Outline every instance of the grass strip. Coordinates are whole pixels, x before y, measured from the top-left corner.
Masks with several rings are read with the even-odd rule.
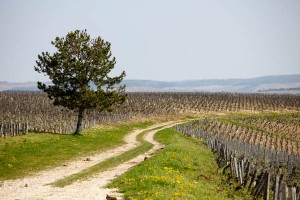
[[[119,188],[120,192],[124,193],[125,197],[133,199],[167,199],[189,199],[193,200],[204,199],[253,199],[243,191],[235,191],[231,190],[226,182],[227,178],[220,171],[216,162],[216,157],[211,150],[207,148],[205,143],[201,140],[187,137],[171,129],[165,129],[156,133],[156,140],[165,144],[165,149],[159,152],[152,157],[146,160],[111,182],[107,187],[114,188]]]
[[[104,151],[124,144],[123,138],[127,134],[135,129],[145,128],[155,123],[156,122],[151,121],[127,122],[106,125],[100,125],[94,128],[84,130],[82,134],[78,136],[69,135],[47,134],[29,134],[22,136],[7,138],[0,138],[0,181],[11,179],[15,179],[30,175],[39,171],[56,167],[61,166],[67,162],[78,157],[82,157],[102,152]]]
[[[125,162],[137,156],[146,152],[152,148],[153,144],[148,142],[143,139],[144,135],[150,131],[156,130],[161,128],[162,127],[159,127],[149,130],[143,132],[137,136],[137,141],[141,143],[136,147],[124,153],[114,157],[106,159],[106,160],[95,165],[78,173],[74,174],[73,174],[62,179],[60,179],[50,184],[51,185],[55,187],[64,187],[73,183],[80,180],[85,180],[91,177],[95,174],[117,166],[124,162]]]

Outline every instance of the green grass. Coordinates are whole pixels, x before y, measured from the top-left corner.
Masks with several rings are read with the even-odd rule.
[[[77,181],[80,181],[85,180],[97,173],[104,171],[109,168],[115,167],[126,161],[127,161],[137,156],[146,152],[152,148],[153,144],[146,142],[143,138],[143,136],[150,131],[145,131],[143,132],[137,136],[137,141],[141,142],[138,146],[120,155],[107,159],[104,161],[91,167],[80,172],[58,180],[50,184],[53,186],[58,187],[64,187],[73,183]],[[160,127],[156,128],[151,130],[159,129]]]
[[[154,123],[150,121],[145,122],[139,122],[117,123],[113,125],[104,125],[91,129],[84,130],[82,134],[77,136],[69,135],[45,134],[29,134],[12,138],[0,138],[0,181],[20,178],[37,172],[41,170],[48,169],[62,165],[68,161],[77,157],[94,154],[124,144],[123,137],[134,129],[137,128],[144,128]]]
[[[241,192],[238,193],[230,190],[229,185],[226,181],[226,177],[221,174],[216,163],[216,156],[206,146],[203,141],[187,137],[170,129],[166,129],[157,133],[156,138],[158,141],[166,145],[165,149],[116,179],[107,186],[119,188],[120,192],[124,193],[126,197],[130,197],[133,199],[188,199],[194,200],[203,199],[250,199],[252,198]]]

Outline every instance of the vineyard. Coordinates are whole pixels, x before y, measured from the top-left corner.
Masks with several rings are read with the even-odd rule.
[[[299,199],[300,195],[300,142],[299,138],[300,134],[300,113],[276,114],[239,115],[211,118],[204,118],[197,120],[185,125],[177,126],[176,130],[188,136],[205,139],[209,147],[219,154],[218,164],[224,168],[224,174],[226,169],[230,169],[229,176],[236,180],[237,187],[245,187],[257,198],[261,196],[268,200],[272,195],[273,199]]]
[[[292,95],[249,94],[215,93],[129,93],[126,101],[123,105],[115,107],[113,113],[93,111],[88,111],[83,124],[84,128],[93,127],[95,123],[127,120],[133,118],[146,117],[160,115],[222,113],[251,112],[267,112],[271,111],[282,112],[300,111],[300,96]],[[62,107],[55,107],[44,93],[36,92],[0,92],[0,105],[1,109],[0,118],[0,136],[12,136],[25,134],[28,132],[37,132],[68,133],[73,132],[76,124],[77,117],[77,113]],[[284,133],[288,128],[292,132],[296,126],[286,126],[279,124],[275,131],[279,130]],[[260,123],[261,128],[265,126],[267,122],[263,121],[248,119],[241,120],[247,120],[251,123]],[[291,144],[288,151],[298,151],[296,144]],[[264,132],[262,132],[260,137],[265,137]],[[268,142],[276,143],[273,140]],[[284,142],[281,146],[286,144]]]
[[[300,128],[299,124],[300,118],[300,113],[292,113],[288,114],[284,114],[254,115],[239,117],[229,117],[199,120],[194,122],[191,126],[197,126],[206,132],[213,133],[224,140],[229,141],[237,141],[252,145],[271,149],[276,151],[285,152],[289,154],[300,154]]]
[[[263,197],[268,200],[272,195],[273,199],[299,199],[300,191],[300,96],[294,95],[256,94],[210,93],[129,93],[124,105],[115,106],[113,112],[100,112],[96,110],[87,111],[84,119],[83,128],[89,128],[98,123],[121,121],[139,118],[146,118],[158,116],[191,115],[200,117],[199,119],[180,126],[175,126],[176,130],[186,135],[204,139],[209,147],[220,156],[217,161],[225,174],[229,175],[230,180],[235,180],[229,183],[237,189],[241,187],[247,188],[255,198]],[[5,137],[21,135],[31,132],[36,133],[49,133],[68,134],[74,131],[77,120],[77,112],[61,107],[55,107],[45,93],[35,92],[0,92],[0,137]]]

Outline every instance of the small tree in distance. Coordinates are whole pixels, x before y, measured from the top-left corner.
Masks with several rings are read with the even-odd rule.
[[[80,133],[82,129],[82,122],[87,109],[94,109],[111,111],[114,104],[122,104],[125,100],[125,85],[115,87],[121,82],[125,76],[124,70],[119,76],[113,77],[108,76],[116,63],[115,57],[111,58],[110,43],[105,41],[100,36],[94,39],[90,39],[90,35],[87,34],[86,30],[82,31],[76,30],[77,31],[67,33],[66,37],[56,37],[55,41],[50,42],[58,49],[52,56],[47,52],[43,52],[39,55],[34,68],[37,72],[42,73],[50,78],[53,84],[54,85],[49,85],[39,82],[37,84],[38,88],[47,93],[49,98],[53,101],[54,105],[59,105],[78,111],[78,118],[75,135]]]

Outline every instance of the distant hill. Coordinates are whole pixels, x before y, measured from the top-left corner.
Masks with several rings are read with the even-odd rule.
[[[126,91],[131,92],[237,92],[250,93],[254,92],[275,93],[294,93],[300,94],[299,88],[300,86],[300,74],[295,75],[290,75],[268,76],[246,79],[211,79],[178,81],[168,82],[161,81],[143,80],[125,80],[122,82],[126,84]],[[31,91],[37,91],[36,82],[16,83],[0,82],[0,91],[6,90]]]
[[[290,88],[296,88],[295,89],[300,87],[300,74],[298,75],[288,75],[272,76],[268,76],[246,79],[218,79],[196,80],[178,81],[172,82],[168,82],[145,80],[125,80],[126,88],[127,91],[148,91],[171,92],[241,92],[245,93],[254,92],[263,92],[268,89],[267,93],[272,91],[268,90],[276,89],[281,89],[285,93],[294,93],[294,90],[283,90]]]
[[[24,82],[16,83],[4,82],[0,82],[0,91],[10,90],[27,91],[36,91],[38,90],[37,85],[37,83],[35,82]]]

